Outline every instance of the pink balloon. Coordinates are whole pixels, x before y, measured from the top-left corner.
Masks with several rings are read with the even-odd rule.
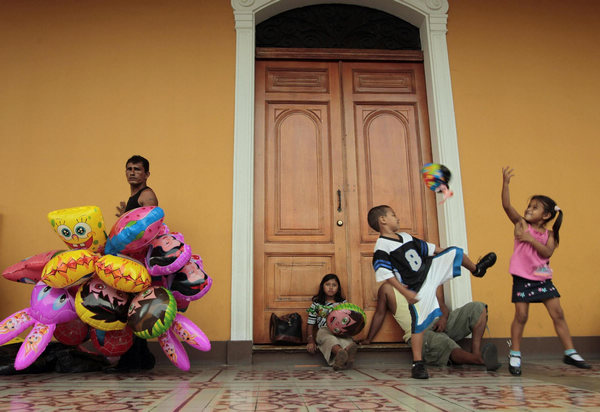
[[[34,284],[41,280],[41,276],[45,265],[56,255],[63,250],[52,250],[47,252],[41,253],[27,258],[17,263],[10,266],[3,271],[2,274],[6,279],[23,283]]]
[[[163,351],[172,363],[180,369],[186,371],[190,370],[190,364],[189,359],[185,350],[183,346],[175,336],[174,332],[170,329],[165,333],[157,338]]]
[[[179,338],[180,340],[197,349],[203,351],[211,351],[211,343],[202,330],[190,320],[179,312],[176,316],[171,328]]]
[[[16,357],[14,366],[16,370],[21,370],[26,368],[32,364],[41,354],[44,351],[51,340],[56,326],[56,324],[47,325],[40,322],[36,322],[35,325],[25,339],[25,340],[21,346]]]

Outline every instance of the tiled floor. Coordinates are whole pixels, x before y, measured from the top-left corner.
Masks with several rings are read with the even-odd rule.
[[[543,410],[600,411],[600,361],[593,361],[593,370],[581,370],[567,366],[557,360],[528,362],[525,366],[523,377],[512,377],[504,364],[498,372],[490,373],[478,367],[452,368],[429,368],[431,379],[421,381],[410,379],[408,363],[363,365],[356,369],[338,372],[321,365],[299,365],[211,366],[193,365],[191,372],[183,372],[169,365],[162,365],[149,372],[130,375],[113,375],[100,373],[21,375],[0,377],[0,411],[213,411],[413,411],[456,411],[493,410],[518,411]]]

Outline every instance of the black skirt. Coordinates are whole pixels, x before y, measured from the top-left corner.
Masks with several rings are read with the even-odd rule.
[[[560,295],[553,283],[551,279],[549,279],[542,281],[537,281],[526,279],[513,275],[512,301],[513,303],[520,302],[524,302],[533,303],[542,302],[551,298],[560,297]]]

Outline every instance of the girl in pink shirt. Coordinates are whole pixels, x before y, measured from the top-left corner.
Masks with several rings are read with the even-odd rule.
[[[504,210],[514,226],[514,251],[510,261],[509,269],[513,279],[512,301],[515,305],[515,314],[511,327],[511,337],[512,345],[509,358],[509,372],[514,375],[521,375],[521,360],[520,345],[525,325],[528,318],[529,304],[540,302],[544,304],[553,322],[555,330],[565,349],[564,362],[577,367],[589,369],[590,367],[576,351],[560,303],[560,295],[552,282],[552,271],[549,265],[549,260],[559,243],[559,231],[563,218],[563,213],[554,200],[546,196],[540,195],[532,196],[522,217],[511,204],[509,190],[510,179],[514,176],[512,168],[504,167],[503,172],[502,203]],[[551,230],[546,229],[546,224],[556,218]]]

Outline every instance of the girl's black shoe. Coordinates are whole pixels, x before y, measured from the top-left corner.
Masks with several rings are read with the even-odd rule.
[[[573,359],[571,355],[566,355],[565,355],[562,361],[566,364],[575,366],[579,368],[586,369],[591,369],[591,365],[590,365],[583,360],[579,360]],[[573,355],[578,353],[576,353],[572,354]]]

